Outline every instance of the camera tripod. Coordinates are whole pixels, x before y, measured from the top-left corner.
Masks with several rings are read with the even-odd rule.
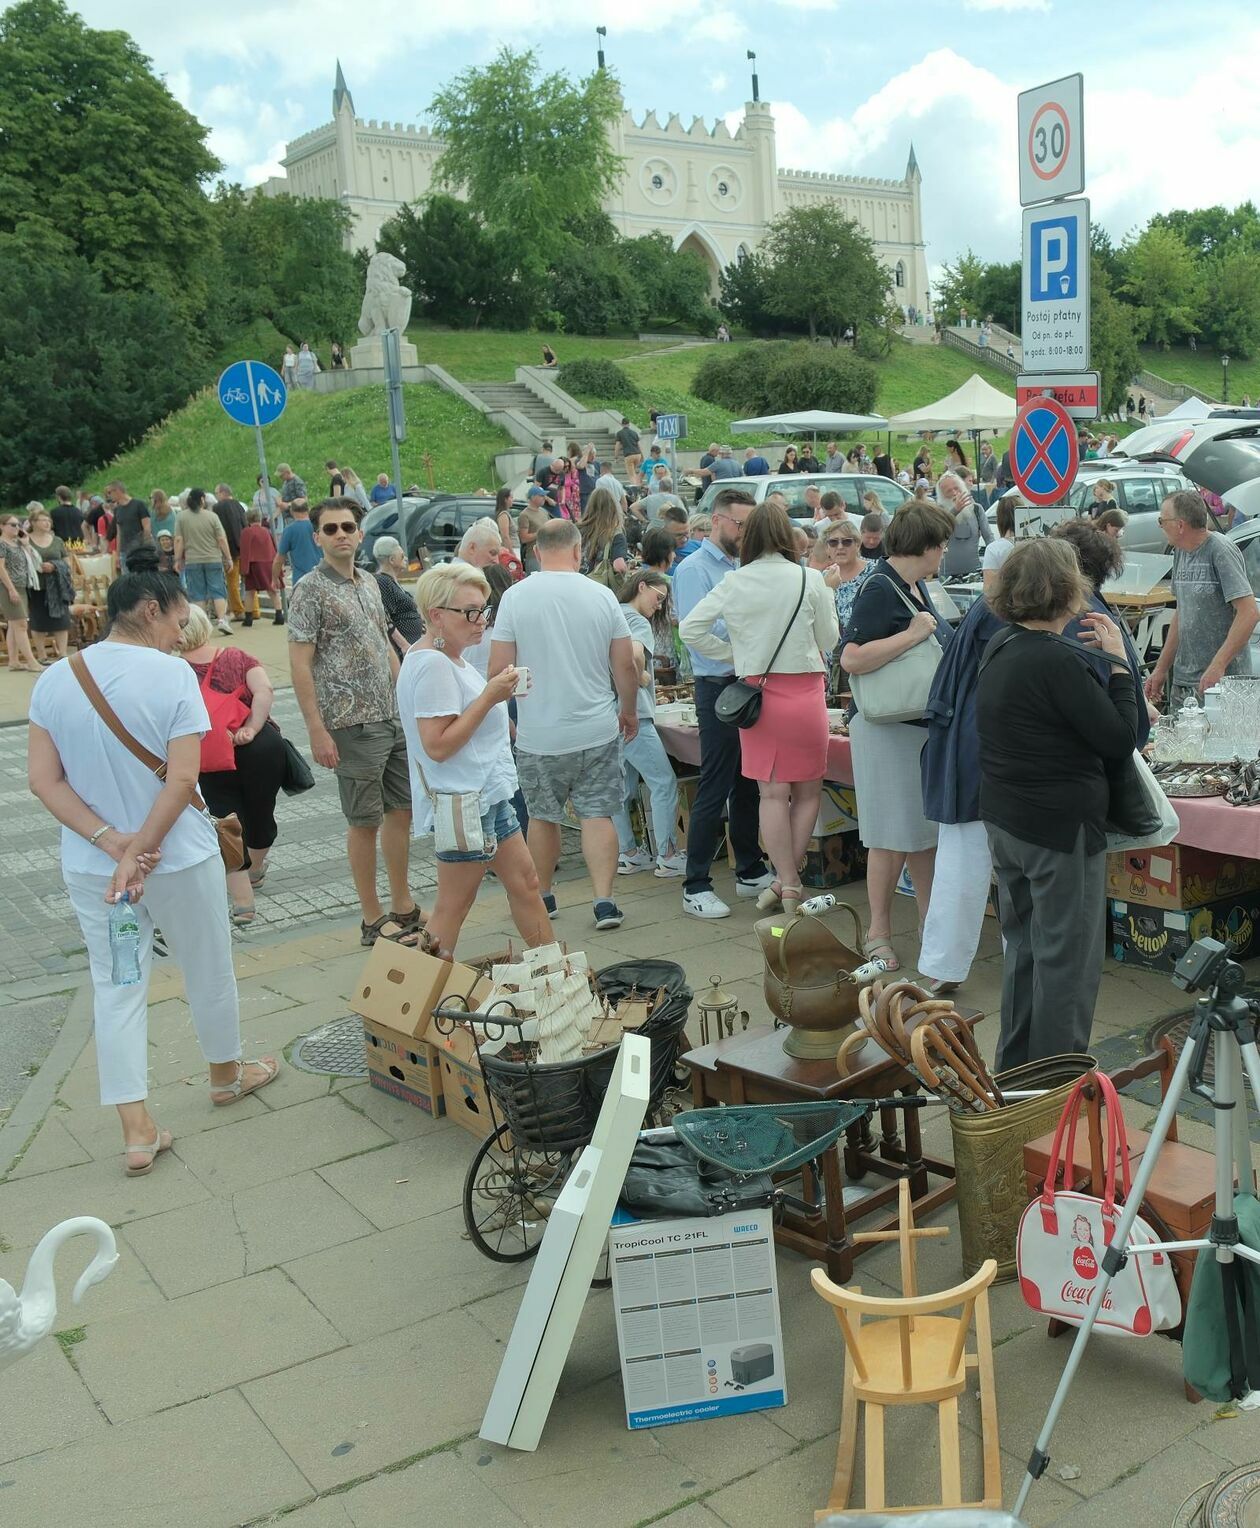
[[[1198,940],[1176,965],[1173,982],[1188,993],[1202,990],[1191,1026],[1111,1243],[1101,1261],[1102,1277],[1095,1288],[1032,1454],[1012,1512],[1018,1518],[1032,1487],[1049,1465],[1048,1445],[1113,1278],[1125,1265],[1128,1257],[1180,1251],[1213,1251],[1221,1269],[1233,1391],[1237,1400],[1260,1388],[1260,1372],[1248,1369],[1239,1314],[1240,1258],[1260,1266],[1260,1253],[1242,1244],[1234,1208],[1234,1177],[1244,1192],[1253,1182],[1244,1070],[1254,1099],[1260,1105],[1260,1056],[1256,1041],[1257,1005],[1239,996],[1246,974],[1218,941]],[[1214,1111],[1215,1211],[1206,1238],[1127,1247],[1129,1234],[1138,1213],[1184,1089],[1211,1103]],[[1209,1088],[1204,1079],[1209,1041],[1214,1055],[1214,1088]]]

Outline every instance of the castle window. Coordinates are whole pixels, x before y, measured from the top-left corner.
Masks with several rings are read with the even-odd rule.
[[[901,288],[905,286],[906,271],[905,270],[904,262],[899,261],[895,268],[894,275],[894,282],[896,287]]]
[[[658,190],[662,189],[664,184],[661,174],[654,174],[651,178],[651,184],[654,189]]]
[[[724,197],[729,194],[729,187],[727,181],[720,181],[717,186],[717,189],[719,196]]]

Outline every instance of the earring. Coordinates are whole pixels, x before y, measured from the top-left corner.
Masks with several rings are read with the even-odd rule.
[[[445,649],[446,641],[444,637],[438,633],[432,634],[432,644],[435,650],[441,651]]]

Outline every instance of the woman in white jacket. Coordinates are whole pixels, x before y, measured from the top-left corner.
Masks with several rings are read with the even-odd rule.
[[[683,642],[708,657],[732,662],[739,678],[762,684],[762,707],[757,723],[741,732],[742,773],[759,782],[761,835],[777,877],[757,901],[765,911],[782,902],[785,911],[793,914],[802,896],[798,872],[816,821],[827,754],[828,726],[825,698],[826,657],[838,642],[838,624],[834,599],[819,570],[802,567],[796,558],[791,523],[782,506],[770,501],[759,505],[745,521],[740,567],[726,577],[692,609],[679,628]]]

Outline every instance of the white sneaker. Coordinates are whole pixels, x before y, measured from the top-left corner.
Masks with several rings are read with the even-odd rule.
[[[713,920],[730,916],[730,908],[711,890],[704,890],[696,893],[683,893],[683,905],[684,911],[698,918]]]
[[[649,850],[642,848],[637,848],[634,852],[627,854],[619,854],[617,873],[625,875],[636,873],[649,869],[652,864],[652,858]]]
[[[217,622],[217,628],[219,632],[230,636],[234,634],[233,629],[229,621],[225,617]]]
[[[742,898],[757,898],[762,891],[772,886],[775,878],[772,872],[767,871],[760,877],[745,880],[737,877],[736,882],[737,895]]]
[[[655,874],[658,878],[677,878],[686,875],[686,854],[678,852],[671,855],[664,855],[659,857],[656,863]]]

